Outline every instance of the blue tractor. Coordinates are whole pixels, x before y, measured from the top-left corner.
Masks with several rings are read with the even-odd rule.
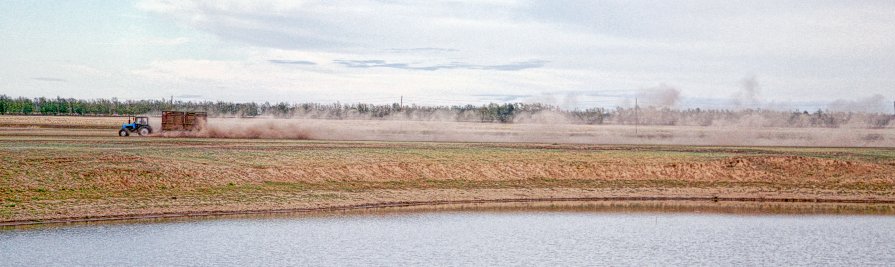
[[[135,117],[128,117],[128,123],[122,125],[121,129],[119,131],[119,136],[129,136],[131,132],[135,132],[141,136],[146,136],[152,133],[152,128],[149,124],[149,120],[148,117],[142,116]]]

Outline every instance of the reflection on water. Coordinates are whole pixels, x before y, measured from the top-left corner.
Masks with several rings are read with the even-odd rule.
[[[77,265],[341,265],[557,265],[821,265],[895,265],[895,216],[789,215],[731,215],[727,214],[580,212],[537,210],[521,212],[478,211],[474,212],[430,212],[288,217],[235,218],[214,220],[189,220],[136,224],[99,224],[65,227],[0,230],[0,265],[10,266]]]

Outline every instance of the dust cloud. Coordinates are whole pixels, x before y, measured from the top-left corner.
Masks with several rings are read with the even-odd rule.
[[[636,94],[639,102],[638,104],[644,106],[650,106],[662,108],[671,108],[677,106],[681,98],[681,90],[664,84],[662,84],[657,87],[653,88],[642,89]]]
[[[681,102],[681,90],[667,85],[643,89],[636,94],[643,101],[639,108],[594,109],[584,112],[572,111],[551,107],[539,110],[517,110],[503,123],[487,120],[486,109],[467,109],[459,110],[422,107],[374,117],[346,109],[337,113],[311,109],[291,114],[287,117],[262,116],[250,118],[210,118],[203,130],[190,132],[166,132],[157,135],[167,137],[273,139],[371,141],[491,142],[686,145],[782,146],[895,147],[895,116],[882,112],[886,102],[885,97],[878,95],[856,100],[839,100],[829,103],[828,109],[813,112],[752,109],[760,103],[760,86],[755,76],[742,79],[742,89],[733,97],[740,110],[716,110],[682,109],[675,107]]]
[[[841,99],[834,101],[827,105],[827,109],[832,111],[849,112],[856,112],[873,113],[890,111],[892,107],[890,102],[886,101],[884,96],[877,94],[872,96],[855,100],[849,100]]]
[[[550,124],[538,123],[517,123],[509,124],[466,122],[389,120],[385,121],[256,118],[250,119],[229,119],[215,118],[209,120],[208,125],[204,130],[195,132],[180,132],[162,133],[163,137],[176,137],[239,138],[358,141],[463,142],[512,142],[535,143],[604,144],[698,145],[771,146],[825,146],[848,147],[895,147],[895,132],[892,128],[872,129],[844,128],[792,128],[770,127],[746,127],[735,125],[704,127],[700,126],[654,126],[610,125],[588,125],[561,123]]]
[[[173,131],[161,133],[161,136],[170,137],[192,137],[215,138],[267,139],[311,139],[312,137],[306,128],[292,120],[262,119],[223,119],[211,118],[201,130],[195,131]]]
[[[758,107],[761,103],[760,98],[760,86],[757,78],[755,75],[746,77],[741,80],[741,89],[732,96],[734,106],[741,108],[754,108]]]

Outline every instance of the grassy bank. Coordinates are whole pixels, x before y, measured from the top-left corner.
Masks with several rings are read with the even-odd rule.
[[[684,197],[726,196],[783,198],[860,199],[895,200],[895,148],[789,148],[595,145],[392,142],[368,142],[163,138],[124,138],[80,134],[73,130],[52,135],[0,135],[0,221],[110,215],[219,210],[252,210],[317,207],[395,201],[624,196],[677,196]]]

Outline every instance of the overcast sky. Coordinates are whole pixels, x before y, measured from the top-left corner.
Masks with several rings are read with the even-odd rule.
[[[718,107],[735,106],[795,108],[867,106],[871,109],[890,110],[895,96],[895,1],[515,1],[511,0],[457,1],[298,1],[156,0],[134,1],[64,1],[8,0],[0,2],[0,93],[12,96],[138,99],[172,97],[179,100],[371,102],[388,104],[403,95],[406,102],[425,104],[479,104],[484,102],[533,101],[576,107],[630,105],[633,98],[662,105]]]

